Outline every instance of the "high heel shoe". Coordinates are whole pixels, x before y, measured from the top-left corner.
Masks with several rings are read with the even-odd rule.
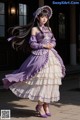
[[[45,114],[41,114],[40,111],[41,107],[43,107],[43,105],[36,105],[36,110],[40,115],[41,117],[46,118],[47,118],[47,115]]]
[[[51,113],[46,111],[48,110],[46,108],[48,107],[49,109],[49,104],[45,104],[47,105],[43,104],[43,107],[45,112],[47,116],[51,116]]]
[[[51,113],[46,113],[47,116],[51,116]]]

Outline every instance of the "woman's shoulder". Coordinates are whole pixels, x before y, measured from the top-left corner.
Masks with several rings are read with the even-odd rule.
[[[37,28],[38,27],[32,27],[32,33],[31,31],[32,35],[36,35],[37,31],[38,31]]]
[[[32,27],[32,31],[33,30],[37,31],[38,28],[36,27]]]

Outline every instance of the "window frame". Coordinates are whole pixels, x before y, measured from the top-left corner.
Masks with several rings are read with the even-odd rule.
[[[4,9],[3,13],[0,13],[0,16],[4,16],[4,20],[3,24],[0,24],[0,27],[3,27],[4,31],[3,29],[3,34],[1,35],[0,33],[0,38],[4,38],[5,36],[5,3],[4,2],[0,2],[0,3],[4,5]]]

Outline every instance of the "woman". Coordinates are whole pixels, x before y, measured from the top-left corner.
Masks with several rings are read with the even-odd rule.
[[[8,39],[8,41],[12,41],[13,45],[13,48],[17,43],[17,45],[21,45],[24,43],[24,39],[30,31],[31,29],[31,35],[29,41],[30,46],[32,50],[31,49],[31,54],[24,62],[19,69],[14,71],[13,73],[4,76],[6,77],[3,80],[4,86],[8,88],[17,96],[23,98],[27,98],[33,101],[37,101],[39,103],[36,105],[36,109],[39,113],[41,117],[44,117],[51,116],[51,114],[49,110],[49,105],[51,102],[58,101],[60,98],[59,86],[62,84],[61,81],[61,80],[65,75],[65,67],[61,58],[55,49],[56,43],[56,39],[55,39],[50,27],[49,26],[49,19],[51,18],[52,14],[52,9],[48,6],[44,6],[39,8],[38,8],[34,14],[34,20],[28,32],[25,32],[25,28],[27,28],[26,26],[20,27],[20,26],[13,28],[12,29],[12,34],[13,36]],[[19,44],[16,42],[13,41],[20,40],[20,44]],[[18,35],[15,35],[16,32],[14,31],[18,30]],[[20,31],[19,30],[23,30],[23,32],[21,33],[19,33]],[[36,20],[37,22],[36,26],[35,27]]]

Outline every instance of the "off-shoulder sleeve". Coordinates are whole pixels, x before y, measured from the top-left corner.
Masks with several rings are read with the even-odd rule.
[[[37,42],[36,36],[35,35],[31,35],[29,42],[31,48],[36,49],[42,49],[43,48],[43,44]]]
[[[53,36],[51,40],[51,44],[53,45],[54,48],[56,45],[56,40],[54,36]]]

